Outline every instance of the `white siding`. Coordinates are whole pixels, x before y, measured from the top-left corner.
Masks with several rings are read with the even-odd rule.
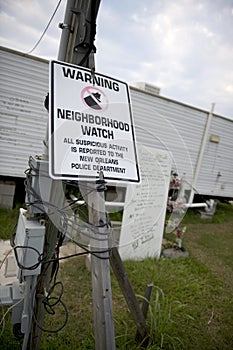
[[[186,180],[191,183],[202,137],[203,129],[206,123],[207,113],[160,97],[147,94],[137,90],[131,89],[131,94],[134,118],[136,129],[137,142],[157,148],[168,150],[172,158],[173,162],[172,168],[177,172],[180,177],[185,174]]]
[[[209,113],[162,97],[149,94],[132,88],[131,93],[132,102],[137,141],[145,145],[168,150],[173,160],[173,170],[176,170],[180,178],[184,174],[187,181],[191,185],[201,146],[207,118]],[[213,196],[229,197],[233,198],[233,121],[226,118],[214,115],[212,121],[197,184],[195,188],[196,192],[203,195]],[[216,135],[220,137],[220,141],[218,144],[209,141],[210,135]]]
[[[0,74],[1,78],[0,95],[0,152],[1,156],[0,167],[0,174],[5,176],[24,177],[24,172],[28,166],[29,155],[41,154],[43,149],[43,141],[45,134],[47,124],[48,116],[43,104],[46,95],[48,91],[48,63],[42,60],[33,58],[32,56],[24,55],[5,49],[1,48],[0,53],[0,57],[1,69]]]
[[[24,177],[24,172],[30,155],[42,154],[43,142],[47,126],[48,115],[43,105],[45,97],[48,91],[49,69],[47,61],[11,50],[0,48],[1,70],[0,105],[0,175],[16,177]],[[132,87],[131,95],[137,142],[143,145],[167,150],[172,158],[173,168],[181,177],[185,172],[187,181],[192,183],[193,176],[197,161],[208,114],[208,112],[159,96],[153,95]],[[196,188],[199,193],[204,195],[233,197],[233,121],[214,114],[209,134],[220,136],[219,144],[207,141],[203,160]]]
[[[229,197],[233,197],[233,121],[214,116],[211,125],[206,145],[202,164],[199,175],[197,186],[198,191],[202,194],[212,196]],[[210,135],[215,135],[219,137],[219,143],[210,142]]]

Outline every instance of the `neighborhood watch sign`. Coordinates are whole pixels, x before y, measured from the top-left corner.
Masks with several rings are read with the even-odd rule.
[[[55,179],[81,180],[88,179],[96,179],[102,170],[105,179],[135,182],[139,182],[139,174],[136,151],[134,130],[128,85],[121,81],[97,73],[93,74],[89,69],[56,61],[50,61],[50,91],[49,156],[49,166],[50,176]]]

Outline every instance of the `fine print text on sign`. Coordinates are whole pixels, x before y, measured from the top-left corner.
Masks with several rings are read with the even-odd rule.
[[[137,159],[132,115],[128,85],[120,81],[97,73],[93,75],[89,69],[56,61],[50,61],[50,88],[49,159],[50,176],[55,179],[96,179],[100,171],[103,171],[105,179],[122,181],[139,182],[139,170]]]

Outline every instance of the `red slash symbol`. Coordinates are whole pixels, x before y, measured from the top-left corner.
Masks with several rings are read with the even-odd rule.
[[[108,107],[108,99],[106,95],[103,91],[98,88],[90,86],[89,86],[87,87],[86,87],[82,90],[81,95],[82,100],[85,105],[93,109],[101,111],[105,111]]]

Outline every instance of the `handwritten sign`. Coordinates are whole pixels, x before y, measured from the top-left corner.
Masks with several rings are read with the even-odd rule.
[[[122,260],[130,259],[137,260],[143,259],[149,257],[159,257],[161,249],[168,192],[170,178],[171,164],[171,159],[168,152],[143,146],[138,147],[141,178],[141,183],[136,185],[127,185],[127,189],[119,245],[119,250]]]

